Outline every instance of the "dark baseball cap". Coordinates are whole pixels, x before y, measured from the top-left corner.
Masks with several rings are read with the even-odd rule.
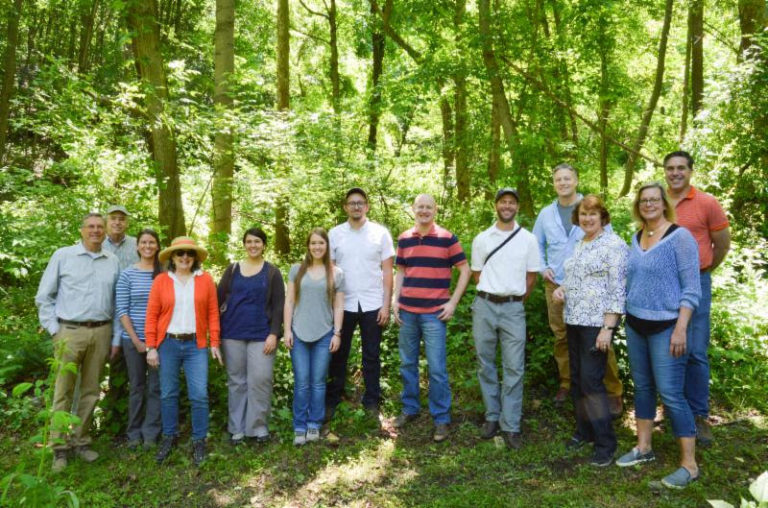
[[[518,203],[520,199],[519,195],[516,189],[506,187],[498,190],[496,194],[495,201],[496,202],[497,202],[505,195],[509,194],[513,195]]]
[[[368,201],[368,197],[366,192],[361,188],[357,187],[353,187],[347,191],[345,196],[345,200],[349,198],[350,195],[355,194],[359,194],[363,196],[366,201]]]

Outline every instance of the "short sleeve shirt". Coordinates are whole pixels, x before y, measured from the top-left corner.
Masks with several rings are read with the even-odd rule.
[[[395,255],[392,238],[388,230],[379,224],[367,220],[359,229],[353,229],[347,221],[331,229],[329,233],[330,255],[335,264],[343,270],[345,278],[345,311],[356,312],[360,309],[364,312],[380,309],[384,297],[382,263]]]
[[[533,234],[522,228],[515,236],[500,249],[485,263],[488,256],[492,251],[509,237],[512,231],[502,231],[494,225],[477,235],[472,243],[471,266],[472,270],[481,273],[477,289],[498,296],[523,296],[526,292],[526,284],[527,272],[540,272],[540,257],[538,243]],[[515,230],[520,226],[515,225]]]
[[[708,269],[712,265],[714,254],[711,232],[717,232],[729,227],[729,221],[718,201],[712,195],[696,189],[692,186],[688,194],[677,203],[675,210],[678,224],[689,230],[697,242],[699,249],[700,270]]]
[[[334,324],[333,319],[332,302],[328,302],[326,276],[314,280],[309,274],[305,273],[300,282],[299,301],[294,307],[292,319],[292,330],[296,337],[304,342],[315,342],[331,331]],[[336,292],[343,292],[345,287],[343,270],[334,266],[334,287]],[[295,284],[299,269],[299,265],[292,265],[289,274],[289,280]]]
[[[435,312],[450,299],[450,288],[452,267],[462,265],[467,262],[465,254],[457,237],[448,230],[433,224],[427,235],[421,236],[415,227],[406,231],[399,236],[398,241],[396,262],[398,269],[404,271],[404,277],[398,301],[399,309],[422,314]]]

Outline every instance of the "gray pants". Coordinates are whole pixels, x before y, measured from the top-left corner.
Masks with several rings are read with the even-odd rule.
[[[523,385],[526,327],[524,306],[521,302],[495,303],[476,297],[472,305],[473,315],[473,334],[478,360],[478,377],[486,410],[486,421],[498,421],[502,430],[508,432],[520,432],[523,400]],[[503,376],[501,388],[498,379],[496,360],[497,343],[501,350]]]
[[[229,411],[228,430],[231,434],[243,434],[249,437],[263,437],[269,435],[268,422],[270,413],[273,384],[273,367],[276,353],[268,355],[263,354],[264,342],[224,339],[222,343],[225,363],[228,376],[228,407]]]
[[[148,366],[146,360],[146,353],[139,353],[131,341],[122,339],[122,347],[130,386],[127,436],[129,441],[135,441],[142,440],[146,443],[155,443],[161,431],[160,394],[160,390],[158,370]]]

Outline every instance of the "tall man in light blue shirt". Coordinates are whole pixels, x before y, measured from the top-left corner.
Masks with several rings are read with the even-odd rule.
[[[559,373],[559,389],[555,397],[555,403],[562,404],[568,397],[570,386],[570,374],[567,342],[563,303],[554,299],[552,295],[565,278],[564,263],[573,253],[574,246],[585,236],[582,228],[571,223],[571,215],[576,205],[583,197],[577,193],[578,177],[577,169],[566,163],[555,166],[553,173],[553,182],[557,197],[555,201],[541,210],[536,220],[533,231],[538,241],[542,269],[541,274],[544,280],[549,324],[555,338],[554,347],[554,355]],[[621,398],[623,387],[619,378],[615,355],[612,348],[609,352],[605,380],[611,414],[615,417],[621,414],[623,407]]]
[[[109,353],[114,309],[114,291],[119,271],[118,260],[114,255],[102,249],[105,233],[105,221],[102,215],[92,213],[84,217],[81,228],[81,242],[73,246],[60,248],[52,256],[41,279],[35,300],[41,325],[53,336],[54,350],[58,364],[52,410],[69,412],[72,406],[76,374],[64,367],[73,362],[82,377],[80,399],[76,413],[80,420],[68,442],[60,429],[52,429],[51,436],[55,456],[53,466],[55,472],[66,468],[68,452],[72,447],[84,461],[91,462],[98,458],[98,454],[90,448],[90,427],[92,415],[99,396],[99,381]]]

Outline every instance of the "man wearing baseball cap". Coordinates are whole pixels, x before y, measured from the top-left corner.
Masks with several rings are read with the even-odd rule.
[[[496,223],[476,236],[472,244],[471,267],[473,279],[477,286],[477,295],[472,305],[473,315],[473,335],[478,361],[478,377],[486,410],[481,436],[488,440],[500,431],[508,448],[518,449],[522,444],[521,426],[526,329],[524,301],[534,286],[540,267],[538,244],[534,235],[514,222],[519,204],[519,195],[515,189],[503,188],[496,193],[495,207],[497,218]],[[502,361],[502,383],[499,385],[496,363],[497,344],[500,345]]]

